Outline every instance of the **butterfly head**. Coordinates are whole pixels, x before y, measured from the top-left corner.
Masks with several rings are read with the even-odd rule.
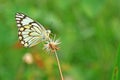
[[[45,34],[43,35],[43,39],[48,40],[49,38],[49,36],[51,32],[50,30],[46,30]]]
[[[48,35],[52,32],[50,30],[46,30],[46,32]]]
[[[51,32],[50,30],[46,30],[46,36],[48,36],[48,38]]]

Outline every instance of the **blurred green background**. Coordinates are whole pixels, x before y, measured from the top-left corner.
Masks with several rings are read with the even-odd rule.
[[[34,47],[30,48],[24,48],[24,47],[20,45],[18,38],[18,30],[16,25],[15,16],[16,12],[21,12],[29,16],[40,23],[45,26],[46,29],[51,29],[52,33],[56,34],[57,38],[60,38],[61,43],[60,46],[60,50],[57,52],[59,57],[63,73],[63,75],[65,80],[114,80],[114,76],[117,72],[118,67],[115,66],[117,58],[117,54],[119,49],[120,33],[120,0],[0,0],[0,80],[60,80],[60,77],[56,60],[54,54],[47,54],[42,48],[43,45],[39,44]],[[28,53],[32,54],[33,61],[34,62],[30,64],[26,63],[23,59],[24,55],[26,54]],[[115,68],[116,72],[114,70]]]

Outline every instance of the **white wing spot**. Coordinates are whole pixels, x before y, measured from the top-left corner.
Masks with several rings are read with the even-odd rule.
[[[29,44],[25,43],[24,46],[27,47],[28,45]]]
[[[20,21],[15,21],[18,23],[20,23]]]
[[[19,39],[22,40],[22,38],[23,37],[19,36]]]
[[[21,41],[21,44],[24,44],[24,41]]]
[[[24,17],[24,15],[19,13],[16,13],[16,17]]]
[[[19,30],[18,34],[20,35],[21,33]]]
[[[17,24],[18,27],[22,26],[20,25],[22,24]]]
[[[18,15],[15,17],[23,18],[25,16]]]
[[[25,29],[26,32],[30,32],[32,30],[29,29]]]
[[[30,25],[26,25],[28,26],[23,26],[26,28],[30,28]]]
[[[28,36],[29,32],[23,31],[22,34],[23,35],[27,34]]]
[[[16,20],[20,20],[20,18],[16,18]]]
[[[28,17],[24,18],[21,22],[23,25],[27,25],[31,22],[33,22],[33,20]]]
[[[25,29],[22,27],[21,26],[20,31],[23,31]]]

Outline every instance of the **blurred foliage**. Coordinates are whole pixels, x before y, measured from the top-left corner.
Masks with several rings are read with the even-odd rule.
[[[117,54],[120,38],[120,0],[0,0],[0,80],[60,80],[60,77],[57,64],[55,58],[54,54],[48,54],[44,51],[42,50],[42,46],[41,44],[34,46],[36,47],[29,48],[25,48],[20,45],[18,39],[17,32],[17,28],[15,20],[15,13],[17,12],[21,12],[27,15],[44,25],[46,29],[48,29],[52,30],[52,33],[56,34],[58,39],[59,37],[61,41],[60,47],[60,51],[59,49],[58,54],[60,60],[65,80],[109,80],[113,79],[114,80],[114,76],[112,79],[112,75],[114,75],[114,71],[117,58]],[[32,54],[34,60],[33,64],[27,64],[23,61],[22,57],[23,59],[24,54],[28,53],[28,52]]]

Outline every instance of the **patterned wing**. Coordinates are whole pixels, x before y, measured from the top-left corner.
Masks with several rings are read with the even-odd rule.
[[[36,22],[27,16],[21,13],[17,13],[16,16],[16,20],[18,28],[18,33],[19,39],[21,43],[22,44],[26,47],[31,47],[37,44],[42,41],[42,32],[45,31],[44,27],[40,24]]]

